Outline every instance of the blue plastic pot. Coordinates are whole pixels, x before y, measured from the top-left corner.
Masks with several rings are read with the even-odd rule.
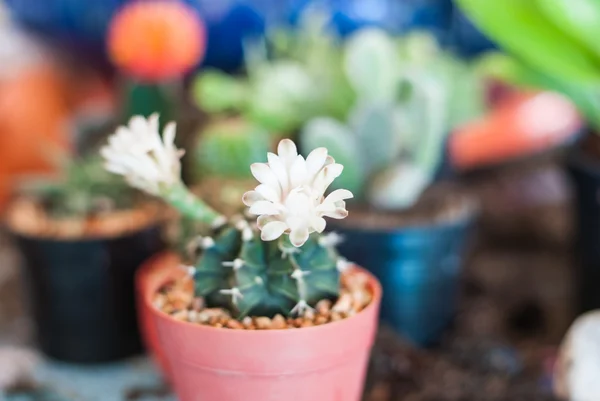
[[[35,30],[59,39],[78,49],[85,49],[90,53],[104,53],[104,42],[107,28],[112,16],[122,5],[135,0],[6,0],[6,4],[18,21]],[[257,11],[252,1],[240,0],[181,0],[197,9],[208,27],[208,44],[205,64],[229,70],[239,67],[243,61],[242,40],[248,36],[261,35],[264,31],[264,20],[262,14]]]
[[[78,363],[98,363],[116,360],[140,353],[143,349],[139,333],[134,284],[134,276],[139,266],[147,259],[164,248],[160,228],[154,226],[143,230],[114,238],[98,239],[62,240],[30,237],[13,233],[17,245],[23,256],[23,273],[30,297],[29,303],[31,308],[40,348],[46,355],[59,360]]]
[[[335,228],[336,232],[344,236],[344,241],[338,248],[341,254],[348,259],[372,271],[382,283],[383,295],[381,310],[382,320],[408,339],[418,345],[425,346],[437,342],[444,330],[452,320],[456,312],[464,254],[473,219],[471,214],[458,220],[436,225],[408,227],[390,231],[376,231],[359,228]]]

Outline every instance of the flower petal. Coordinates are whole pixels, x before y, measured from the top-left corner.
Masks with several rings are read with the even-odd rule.
[[[259,193],[256,191],[247,191],[242,197],[242,201],[245,205],[249,207],[259,201],[265,200],[263,196]]]
[[[328,153],[326,148],[322,147],[313,150],[306,159],[307,171],[308,171],[309,179],[312,181],[316,175],[324,166],[327,159]]]
[[[285,165],[281,159],[276,155],[270,152],[267,155],[267,157],[269,166],[277,178],[281,187],[282,193],[285,193],[289,191],[289,179],[287,169]]]
[[[278,202],[280,201],[280,197],[278,191],[277,191],[271,187],[265,184],[260,184],[260,185],[256,187],[255,191],[260,194],[263,198],[271,202]]]
[[[353,194],[349,190],[343,189],[337,189],[332,192],[325,198],[324,202],[336,202],[342,200],[353,198]]]
[[[308,240],[309,234],[308,228],[304,227],[291,231],[289,236],[290,240],[291,243],[296,247],[301,247]]]
[[[280,192],[280,187],[279,182],[276,176],[271,169],[268,164],[264,163],[253,163],[251,166],[251,172],[254,177],[261,183],[270,186]]]
[[[279,210],[275,204],[271,202],[262,200],[264,201],[258,201],[251,206],[249,210],[249,213],[257,215],[275,215],[279,214]]]
[[[285,231],[289,227],[283,222],[279,221],[275,221],[267,224],[261,229],[261,239],[264,241],[271,241],[276,239],[280,237]]]
[[[343,219],[347,217],[348,215],[348,211],[344,209],[340,208],[339,208],[335,210],[336,211],[323,213],[324,218],[325,217],[329,217],[335,219]]]
[[[311,225],[314,230],[319,233],[323,232],[326,226],[326,221],[322,217],[314,216],[311,219]]]
[[[279,142],[278,147],[278,154],[285,166],[289,168],[295,159],[298,154],[296,146],[292,140],[288,139],[284,139]]]
[[[289,172],[291,188],[295,188],[303,185],[307,182],[308,174],[306,162],[302,156],[298,155],[291,166]]]
[[[257,225],[259,229],[262,229],[263,227],[271,222],[275,221],[279,221],[276,216],[268,215],[262,215],[257,218]]]

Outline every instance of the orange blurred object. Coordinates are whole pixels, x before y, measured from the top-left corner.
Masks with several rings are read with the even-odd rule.
[[[206,33],[201,19],[194,9],[178,1],[160,0],[156,1],[139,1],[128,4],[117,13],[111,23],[108,36],[109,53],[114,64],[140,80],[155,81],[178,77],[197,65],[203,57],[206,49]]]
[[[463,170],[491,165],[534,154],[562,144],[579,132],[584,124],[573,103],[561,95],[550,92],[527,92],[512,94],[503,99],[488,116],[465,125],[454,132],[449,139],[449,149],[451,162],[457,168]]]
[[[0,209],[4,206],[9,196],[14,180],[18,175],[32,173],[44,173],[53,171],[54,167],[45,153],[50,147],[66,148],[68,144],[67,129],[69,110],[64,94],[65,87],[54,67],[48,64],[39,64],[25,69],[7,79],[0,79]]]

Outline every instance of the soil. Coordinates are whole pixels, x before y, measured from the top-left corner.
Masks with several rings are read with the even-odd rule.
[[[372,295],[368,287],[368,277],[365,273],[351,269],[341,274],[341,288],[340,295],[335,303],[326,299],[318,302],[313,309],[306,310],[302,315],[295,317],[285,317],[279,314],[272,317],[261,316],[245,317],[241,321],[232,317],[230,312],[223,308],[208,307],[203,297],[194,297],[194,290],[193,279],[187,276],[162,288],[156,295],[154,301],[155,307],[178,320],[220,328],[250,330],[293,329],[320,325],[345,319],[358,313],[370,304]]]
[[[22,197],[15,200],[7,210],[6,221],[8,228],[18,234],[41,238],[68,239],[95,238],[112,237],[134,232],[151,225],[163,217],[163,209],[157,203],[149,202],[141,203],[137,208],[129,210],[120,210],[101,213],[85,218],[55,218],[47,214],[40,203],[32,199]]]
[[[335,225],[348,228],[359,227],[367,229],[384,230],[392,230],[400,227],[419,226],[458,220],[474,212],[476,208],[475,202],[458,185],[446,183],[437,183],[426,190],[415,205],[407,210],[397,211],[382,211],[363,205],[349,205],[349,216],[343,220],[335,221]]]

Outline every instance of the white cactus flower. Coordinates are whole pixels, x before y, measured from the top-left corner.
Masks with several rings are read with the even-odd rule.
[[[159,131],[159,119],[158,114],[153,114],[147,119],[141,116],[135,116],[130,119],[128,126],[120,126],[108,140],[108,144],[102,148],[100,152],[105,161],[105,168],[109,171],[123,176],[128,182],[132,186],[154,195],[159,195],[163,189],[169,188],[180,181],[181,166],[180,161],[183,151],[176,148],[174,142],[176,128],[175,123],[171,122],[165,127],[162,140]]]
[[[345,200],[353,197],[352,193],[345,189],[337,189],[325,197],[325,192],[334,179],[341,174],[344,167],[329,156],[326,148],[318,148],[312,151],[305,160],[297,151],[295,144],[290,139],[283,139],[278,146],[278,155],[268,153],[268,163],[256,163],[251,166],[252,175],[261,183],[255,190],[244,193],[243,203],[250,208],[248,212],[257,216],[262,240],[267,241],[275,240],[285,233],[289,234],[291,243],[297,247],[303,246],[312,232],[322,232],[326,225],[325,217],[344,219],[348,213],[345,207]]]

